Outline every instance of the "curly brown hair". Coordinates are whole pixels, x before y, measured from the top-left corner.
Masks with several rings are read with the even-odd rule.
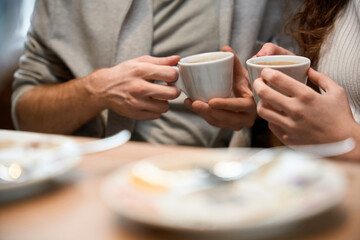
[[[296,40],[300,48],[301,55],[311,58],[312,66],[316,67],[319,57],[320,49],[321,45],[333,27],[336,17],[339,13],[350,0],[303,0],[299,10],[292,18],[287,26],[287,30],[292,37]]]

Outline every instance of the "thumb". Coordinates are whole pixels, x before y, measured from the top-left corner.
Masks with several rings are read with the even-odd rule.
[[[324,90],[325,92],[329,92],[331,88],[338,86],[338,84],[325,74],[318,72],[311,68],[308,70],[308,74],[309,80],[317,86]]]
[[[223,46],[220,50],[227,52],[232,52],[234,55],[234,60],[233,81],[233,90],[235,97],[253,96],[251,89],[250,82],[247,71],[242,65],[239,58],[232,48],[228,46]]]

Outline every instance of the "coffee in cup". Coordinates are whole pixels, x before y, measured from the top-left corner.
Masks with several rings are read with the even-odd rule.
[[[278,70],[302,83],[306,84],[307,80],[307,72],[310,66],[310,59],[301,56],[291,55],[273,55],[269,56],[257,57],[246,60],[246,63],[250,80],[252,86],[254,81],[261,76],[261,71],[265,68],[272,68]],[[255,91],[254,92],[254,96],[256,103],[260,100]]]

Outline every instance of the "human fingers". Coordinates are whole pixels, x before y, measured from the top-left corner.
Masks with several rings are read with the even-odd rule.
[[[212,98],[208,103],[210,107],[214,109],[225,110],[236,112],[247,112],[256,109],[256,105],[253,98]]]
[[[157,80],[169,83],[174,82],[178,79],[178,72],[172,67],[168,66],[158,65],[150,63],[140,63],[139,69],[137,73],[138,76],[146,80],[152,81]]]
[[[334,81],[326,75],[322,73],[318,72],[311,68],[308,71],[308,76],[309,80],[322,89],[326,92],[332,91],[330,90],[339,86],[335,81]]]
[[[208,104],[200,101],[196,101],[192,102],[187,102],[186,104],[191,110],[199,115],[204,119],[211,125],[222,128],[226,128],[231,129],[236,131],[241,129],[244,127],[251,127],[255,120],[255,114],[249,114],[241,112],[236,112],[224,110],[215,109],[211,108]]]
[[[265,43],[260,50],[255,56],[256,57],[266,56],[271,55],[294,55],[293,53],[283,48],[272,43]]]
[[[154,64],[159,65],[165,65],[172,66],[177,64],[180,59],[180,57],[175,55],[174,56],[162,57],[156,57],[145,55],[147,56],[142,56],[135,59],[140,62],[145,62]]]
[[[161,114],[167,112],[169,109],[169,105],[168,101],[158,99],[150,98],[144,98],[140,100],[139,99],[140,103],[137,105],[139,106],[139,110],[151,112],[157,114]]]
[[[181,93],[181,91],[178,87],[169,85],[164,85],[155,83],[151,83],[144,80],[143,85],[140,89],[136,94],[140,97],[145,96],[145,97],[149,97],[157,99],[169,100],[176,99]]]
[[[184,104],[192,111],[198,114],[210,124],[213,122],[214,122],[214,120],[210,115],[206,114],[209,110],[210,108],[207,103],[200,101],[193,101],[189,98],[187,98],[186,100],[185,98]]]
[[[282,93],[288,96],[292,97],[297,96],[301,96],[310,94],[315,93],[315,91],[311,89],[311,88],[300,82],[277,70],[269,68],[264,68],[261,73],[261,77],[268,83]]]
[[[277,109],[281,109],[282,111],[287,112],[288,110],[288,105],[290,101],[291,103],[291,98],[275,90],[267,84],[266,84],[262,78],[259,78],[255,80],[253,85],[254,89],[259,97],[261,99],[272,105],[273,107]]]
[[[242,65],[240,62],[240,61],[237,55],[230,46],[224,45],[226,46],[224,46],[220,49],[225,52],[230,52],[234,54],[234,75],[237,76],[242,75],[243,71],[247,71],[246,70]]]
[[[289,138],[289,136],[284,129],[280,127],[280,126],[270,122],[269,121],[268,126],[271,131],[281,142],[286,144],[286,143]]]
[[[283,112],[276,110],[273,106],[262,100],[257,104],[257,112],[259,116],[269,122],[271,122],[277,125],[282,126],[285,128],[288,128],[291,124],[291,119],[284,114]]]
[[[126,97],[122,96],[122,94],[115,95],[109,99],[108,108],[116,112],[120,115],[139,120],[140,119],[148,119],[151,117],[153,120],[156,116],[166,112],[169,110],[169,104],[167,100],[151,97],[153,96],[147,96],[141,93],[140,95],[138,91],[134,91],[130,94],[126,94]],[[142,111],[146,111],[146,116],[141,116]]]
[[[184,101],[185,106],[189,108],[189,109],[193,111],[192,106],[193,101],[189,98],[186,98]]]
[[[231,47],[227,46],[223,46],[221,50],[224,51],[228,52],[232,52],[234,55],[233,86],[233,91],[235,96],[238,97],[252,96],[251,86],[247,70],[243,67],[238,57]]]

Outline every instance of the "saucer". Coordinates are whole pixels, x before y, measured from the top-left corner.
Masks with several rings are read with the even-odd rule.
[[[215,163],[221,161],[241,161],[247,159],[261,149],[238,148],[240,149],[206,149],[184,151],[180,153],[159,155],[136,162],[119,169],[107,177],[102,184],[101,193],[105,202],[114,212],[123,217],[142,224],[182,231],[190,231],[209,232],[226,231],[249,232],[278,227],[297,222],[324,212],[338,205],[343,198],[346,186],[346,179],[344,173],[337,167],[329,161],[312,156],[295,152],[291,150],[284,150],[281,156],[274,161],[247,177],[230,183],[213,185],[205,188],[193,188],[203,181],[200,177],[198,169],[211,166]],[[273,157],[270,155],[261,157]]]
[[[1,173],[0,184],[0,193],[21,190],[38,185],[47,181],[53,179],[66,173],[75,167],[80,162],[80,156],[73,156],[65,157],[67,152],[72,152],[77,148],[77,144],[68,137],[58,135],[46,134],[18,131],[4,130],[0,130],[0,169]]]

